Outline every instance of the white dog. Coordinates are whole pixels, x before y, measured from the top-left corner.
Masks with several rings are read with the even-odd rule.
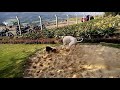
[[[83,39],[82,37],[80,41],[76,41],[78,40],[74,37],[72,36],[67,36],[63,37],[63,46],[68,45],[69,45],[70,48],[72,45],[76,45],[78,42],[82,42],[83,40]]]

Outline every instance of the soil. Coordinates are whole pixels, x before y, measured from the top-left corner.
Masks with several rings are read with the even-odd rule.
[[[56,47],[60,51],[57,53],[52,53],[48,54],[43,51],[39,51],[34,55],[31,57],[29,59],[26,65],[26,68],[24,72],[24,78],[119,78],[120,76],[120,49],[110,47],[99,45],[77,45],[77,46],[70,49],[61,49],[61,47]]]

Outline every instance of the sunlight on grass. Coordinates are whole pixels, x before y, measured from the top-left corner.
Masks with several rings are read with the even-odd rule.
[[[49,45],[47,44],[0,44],[0,77],[5,77],[3,78],[12,77],[21,77],[22,73],[22,68],[24,64],[27,57],[28,57],[36,51],[36,50],[44,48],[46,45]]]

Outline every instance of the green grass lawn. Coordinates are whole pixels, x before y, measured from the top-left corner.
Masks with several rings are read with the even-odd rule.
[[[108,43],[100,43],[101,45],[106,46],[112,47],[120,49],[120,44]]]
[[[22,77],[23,69],[23,65],[24,67],[25,62],[29,56],[36,52],[36,51],[40,49],[45,48],[46,45],[49,45],[47,44],[0,44],[0,78],[13,78]]]

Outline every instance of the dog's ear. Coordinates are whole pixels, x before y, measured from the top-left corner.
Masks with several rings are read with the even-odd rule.
[[[56,53],[58,51],[56,49],[52,49],[52,52]]]

